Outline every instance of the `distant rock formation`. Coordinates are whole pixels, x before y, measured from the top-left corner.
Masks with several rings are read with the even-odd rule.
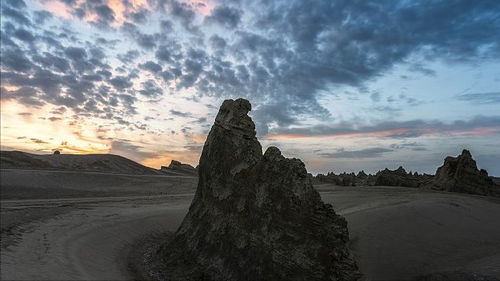
[[[476,163],[469,151],[464,149],[460,155],[456,157],[449,156],[445,158],[443,165],[437,169],[434,179],[429,187],[433,189],[464,193],[483,195],[487,195],[500,196],[500,186],[496,185],[488,175],[487,171],[483,169],[478,170]]]
[[[374,185],[379,186],[392,186],[415,187],[419,187],[423,186],[427,184],[432,180],[432,176],[424,174],[420,175],[416,172],[412,174],[411,172],[407,173],[405,169],[401,166],[397,169],[392,171],[387,168],[383,170],[378,172],[375,176],[375,181]]]
[[[288,159],[282,156],[278,148],[270,146],[262,156],[262,148],[256,137],[255,125],[247,114],[251,109],[250,103],[243,99],[224,101],[208,136],[200,159],[198,188],[188,212],[174,238],[160,249],[164,265],[163,274],[153,274],[157,279],[174,280],[358,280],[360,276],[356,263],[352,258],[347,245],[349,239],[346,219],[335,213],[331,205],[323,203],[318,193],[313,187],[303,162],[298,159]]]
[[[342,173],[338,175],[332,172],[328,173],[327,175],[319,174],[314,178],[314,183],[329,183],[341,186],[394,186],[415,187],[419,187],[430,183],[432,176],[425,174],[420,175],[417,173],[407,173],[405,169],[401,165],[398,169],[394,170],[385,169],[376,173],[375,175],[367,174],[363,171],[360,171],[357,175],[353,173]]]
[[[345,172],[338,175],[332,172],[331,172],[326,175],[320,174],[316,175],[317,182],[324,183],[330,183],[341,186],[353,186],[358,185],[357,182],[357,176],[353,173],[345,173]]]
[[[160,170],[160,171],[167,172],[177,172],[186,174],[190,174],[194,175],[197,174],[197,168],[195,168],[192,166],[188,164],[184,164],[180,162],[175,160],[171,160],[171,162],[169,166],[168,167],[162,166]]]

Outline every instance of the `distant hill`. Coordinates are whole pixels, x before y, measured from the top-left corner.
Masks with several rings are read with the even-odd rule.
[[[121,156],[110,154],[89,154],[85,155],[69,154],[50,154],[42,155],[34,154],[18,151],[0,151],[0,167],[3,169],[29,169],[42,170],[77,171],[112,173],[139,175],[155,175],[162,174],[157,170],[144,166],[136,162]]]

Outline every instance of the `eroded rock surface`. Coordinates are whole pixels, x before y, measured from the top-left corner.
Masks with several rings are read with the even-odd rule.
[[[499,196],[500,186],[496,185],[488,175],[487,171],[483,169],[479,170],[477,167],[476,162],[469,151],[464,149],[460,155],[456,157],[449,156],[445,158],[443,165],[437,169],[434,179],[430,187],[434,189],[450,191],[451,192],[455,192],[485,195]]]
[[[173,239],[162,247],[160,251],[164,266],[163,273],[155,276],[169,280],[357,280],[360,276],[356,263],[352,258],[347,245],[349,238],[346,220],[335,213],[331,205],[323,203],[318,193],[313,187],[302,160],[282,157],[278,148],[270,147],[262,156],[262,148],[256,137],[255,125],[247,114],[251,109],[250,103],[243,99],[224,101],[206,141],[200,160],[198,188],[188,213]]]

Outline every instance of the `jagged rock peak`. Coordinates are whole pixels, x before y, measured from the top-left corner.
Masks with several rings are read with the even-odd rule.
[[[236,100],[225,100],[220,108],[215,120],[215,125],[217,125],[228,130],[232,130],[236,132],[240,132],[251,137],[256,135],[255,126],[251,118],[247,115],[250,110],[251,112],[251,105],[249,101],[241,98]]]
[[[461,154],[462,157],[467,157],[472,158],[472,156],[469,150],[465,149],[464,148]]]
[[[332,206],[322,202],[318,192],[313,187],[302,160],[285,158],[277,147],[270,146],[262,156],[262,148],[255,136],[255,125],[247,114],[251,108],[250,103],[242,99],[224,101],[205,143],[200,160],[198,185],[196,193],[188,212],[174,238],[160,249],[166,272],[156,279],[175,280],[357,280],[361,276],[349,251],[347,223],[343,217],[335,213]]]
[[[456,157],[449,156],[445,158],[443,165],[437,169],[436,174],[433,181],[430,185],[431,188],[441,190],[456,192],[486,195],[490,195],[499,196],[499,187],[488,177],[488,173],[484,169],[478,170],[476,162],[472,157],[470,151],[464,149],[461,154]]]

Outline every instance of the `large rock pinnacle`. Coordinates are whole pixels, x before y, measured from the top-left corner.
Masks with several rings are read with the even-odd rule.
[[[464,149],[460,155],[456,157],[449,156],[445,158],[443,165],[437,169],[434,179],[430,186],[431,188],[441,190],[464,193],[499,196],[499,188],[488,175],[487,171],[482,169],[478,170],[476,163],[469,151]]]
[[[278,148],[270,147],[262,156],[262,148],[256,137],[255,125],[247,114],[251,109],[250,103],[243,99],[224,101],[205,143],[200,161],[198,187],[188,213],[172,240],[164,245],[160,251],[165,267],[162,277],[168,280],[357,280],[360,276],[356,264],[350,254],[347,244],[349,239],[346,220],[335,213],[331,205],[323,203],[312,185],[302,160],[284,158]]]

